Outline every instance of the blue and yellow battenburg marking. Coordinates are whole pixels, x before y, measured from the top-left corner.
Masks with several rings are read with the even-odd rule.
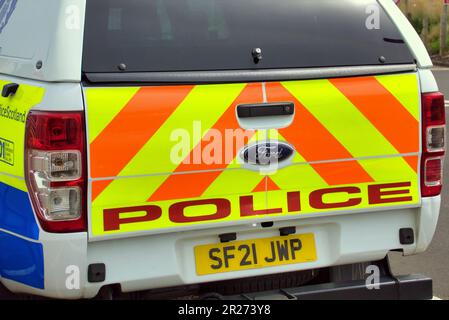
[[[24,145],[26,117],[30,109],[41,102],[45,92],[44,88],[20,84],[17,93],[7,98],[0,97],[0,278],[12,280],[40,289],[44,289],[44,266],[43,247],[39,240],[39,229],[29,198],[24,178]],[[0,80],[0,88],[11,82]]]

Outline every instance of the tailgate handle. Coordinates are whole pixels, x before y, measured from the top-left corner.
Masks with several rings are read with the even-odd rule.
[[[4,85],[4,86],[2,90],[2,97],[7,98],[11,96],[12,95],[16,94],[17,91],[19,87],[19,84],[15,83],[11,83]]]
[[[280,116],[290,116],[294,114],[295,108],[294,104],[289,102],[284,103],[275,103],[255,104],[239,105],[237,108],[237,114],[239,118],[253,118],[257,117]]]
[[[280,129],[285,128],[291,125],[295,116],[295,105],[291,102],[276,102],[278,103],[246,104],[238,105],[236,109],[236,115],[240,127],[246,130],[263,130]]]

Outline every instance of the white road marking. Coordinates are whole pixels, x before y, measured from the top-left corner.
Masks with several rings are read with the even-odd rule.
[[[433,297],[432,301],[433,300],[443,300],[437,297]]]

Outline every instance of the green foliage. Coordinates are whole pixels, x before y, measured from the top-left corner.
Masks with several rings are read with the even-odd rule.
[[[427,17],[429,26],[427,32],[426,46],[429,50],[431,54],[437,54],[439,50],[440,22],[440,17],[442,10],[442,0],[408,0],[409,5],[407,10],[406,1],[402,0],[400,7],[404,13],[409,17],[411,23],[420,36],[423,34],[423,21],[424,17]]]
[[[431,41],[429,47],[428,45],[428,50],[429,50],[431,54],[437,54],[439,51],[440,42],[439,39],[433,39],[435,40]]]
[[[412,17],[412,18],[411,22],[416,31],[420,34],[422,33],[423,27],[423,18],[421,17]]]

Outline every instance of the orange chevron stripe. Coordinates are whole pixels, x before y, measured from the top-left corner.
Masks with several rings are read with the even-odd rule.
[[[268,176],[263,178],[262,179],[260,183],[259,183],[253,191],[253,193],[271,191],[277,191],[281,190],[279,186],[269,177]]]
[[[329,80],[334,86],[348,98],[355,107],[361,112],[400,153],[410,153],[419,152],[419,123],[395,97],[374,77],[366,77],[362,78],[351,78],[333,79]],[[414,171],[418,170],[416,164],[410,159],[405,158]]]
[[[117,176],[136,154],[154,134],[159,128],[165,122],[192,90],[193,86],[176,86],[174,87],[155,87],[141,88],[136,94],[111,122],[92,143],[90,147],[91,157],[91,174],[93,178],[102,177],[113,177]],[[106,183],[96,184],[92,191],[92,200],[95,200],[98,196],[111,182]],[[133,139],[129,139],[130,133],[133,133]],[[119,152],[117,152],[117,146],[121,146]],[[90,121],[95,121],[95,119],[90,119]]]
[[[267,183],[266,179],[268,178],[264,177],[260,182],[253,190],[252,192],[255,193],[262,192],[266,192]]]
[[[203,163],[195,164],[183,162],[176,169],[174,173],[209,170],[219,170],[217,171],[198,174],[193,184],[191,179],[185,177],[186,175],[179,174],[171,175],[148,200],[150,202],[157,201],[161,201],[173,199],[192,198],[201,196],[213,182],[222,172],[229,164],[227,160],[224,151],[221,161],[217,164],[207,164]],[[226,129],[230,129],[234,130],[240,128],[236,116],[235,112],[237,105],[245,103],[259,103],[263,101],[262,90],[261,83],[257,84],[249,84],[242,92],[211,129],[218,130],[224,138]],[[202,140],[191,152],[185,159],[193,159],[195,154],[201,153],[207,145],[211,143],[212,138],[209,131]],[[237,153],[244,145],[237,145],[238,141],[234,136],[233,147],[233,153],[231,161],[236,157]],[[226,141],[221,141],[222,146],[222,150],[226,150],[224,143]],[[256,133],[248,133],[248,139]],[[181,188],[178,186],[190,186]]]
[[[93,181],[92,184],[92,201],[101,194],[101,192],[109,186],[112,182],[112,180],[102,180],[100,181]]]
[[[269,177],[267,177],[267,191],[277,191],[282,189]]]
[[[419,168],[419,157],[417,156],[407,156],[409,157],[404,157],[404,159],[411,167],[415,172],[418,172]]]
[[[353,157],[346,149],[307,109],[279,83],[269,83],[266,85],[267,93],[267,98],[269,102],[294,102],[296,109],[296,116],[293,123],[290,127],[280,130],[281,135],[288,141],[293,144],[298,151],[308,162],[328,160],[349,159]],[[357,161],[348,161],[346,162],[337,162],[322,164],[312,164],[312,166],[323,179],[330,185],[336,185],[369,182],[374,181],[370,176]]]

